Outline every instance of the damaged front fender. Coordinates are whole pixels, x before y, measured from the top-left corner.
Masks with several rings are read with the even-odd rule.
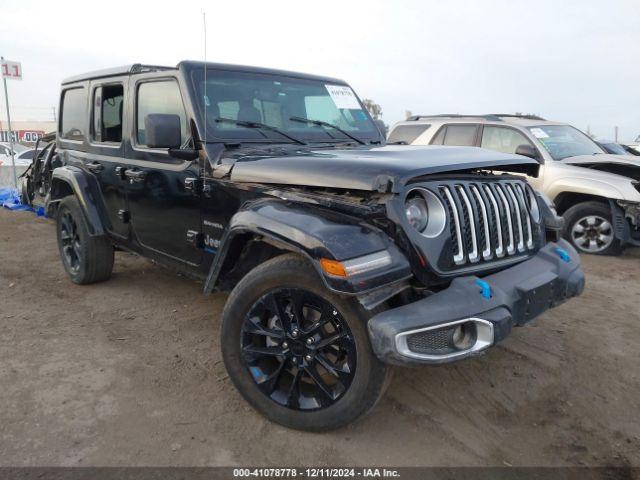
[[[230,248],[236,237],[250,233],[255,237],[264,239],[280,248],[301,254],[310,260],[329,289],[343,294],[360,295],[407,280],[412,275],[409,263],[403,254],[384,232],[355,218],[327,210],[290,202],[269,199],[257,201],[247,206],[233,216],[222,239],[219,251],[212,265],[204,287],[205,293],[210,293],[216,287],[223,264],[227,261],[231,251],[238,251]],[[379,268],[350,274],[347,277],[327,274],[320,266],[320,259],[335,260],[346,263],[366,257],[379,252],[387,252],[389,261]]]

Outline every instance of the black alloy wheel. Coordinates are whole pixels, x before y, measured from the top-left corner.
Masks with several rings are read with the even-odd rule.
[[[114,248],[106,235],[90,235],[86,220],[78,201],[74,196],[68,196],[61,200],[57,208],[56,217],[56,232],[60,257],[65,270],[73,282],[77,284],[88,284],[105,280],[109,278],[113,269],[114,257]]]
[[[62,213],[60,221],[60,238],[63,257],[71,274],[77,274],[80,269],[82,258],[82,252],[81,243],[78,226],[71,212],[67,210]]]
[[[275,402],[289,409],[307,411],[327,408],[339,400],[350,387],[357,367],[356,344],[347,323],[337,309],[328,301],[309,291],[297,288],[277,288],[266,293],[255,302],[245,317],[242,327],[241,348],[243,362],[261,392]]]

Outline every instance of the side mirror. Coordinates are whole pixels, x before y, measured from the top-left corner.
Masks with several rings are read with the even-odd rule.
[[[519,145],[516,149],[515,154],[525,156],[534,159],[538,160],[538,154],[535,148],[532,146],[528,144],[521,144],[523,145]]]
[[[145,133],[146,145],[151,148],[179,148],[181,145],[181,131],[180,116],[173,114],[150,114],[145,116]]]

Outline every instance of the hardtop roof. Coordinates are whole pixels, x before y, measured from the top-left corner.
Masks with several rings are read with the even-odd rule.
[[[63,85],[87,80],[116,76],[137,74],[156,71],[184,69],[202,68],[205,62],[185,60],[179,63],[174,67],[142,64],[138,63],[94,71],[65,78],[62,82]],[[207,69],[234,71],[285,76],[343,84],[347,83],[343,80],[325,76],[321,76],[297,72],[261,67],[207,62]]]

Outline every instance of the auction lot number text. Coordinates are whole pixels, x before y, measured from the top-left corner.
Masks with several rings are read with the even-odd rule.
[[[260,478],[334,478],[338,479],[345,478],[371,478],[375,479],[384,478],[400,478],[399,472],[393,469],[381,468],[278,468],[237,468],[233,470],[233,478],[249,478],[253,477]]]

